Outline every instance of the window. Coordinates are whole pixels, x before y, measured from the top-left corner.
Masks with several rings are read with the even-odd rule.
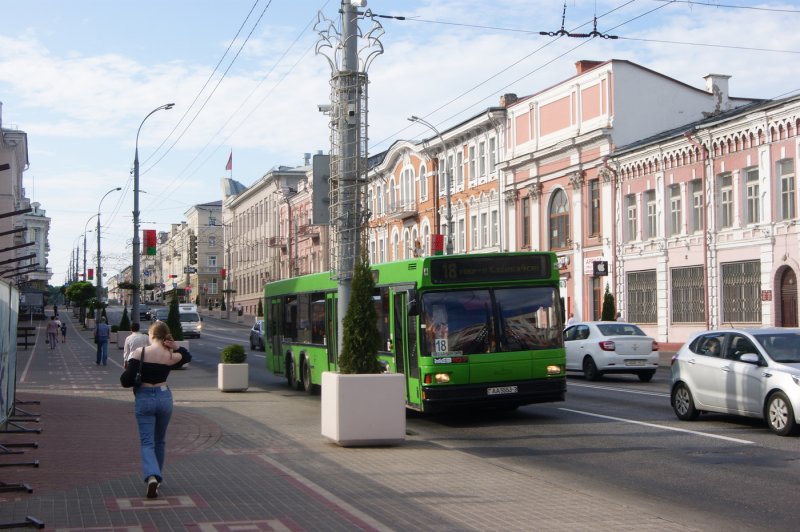
[[[427,199],[428,195],[427,189],[428,187],[428,181],[426,169],[423,165],[420,169],[419,183],[420,191],[420,198],[423,200]]]
[[[589,181],[588,185],[589,195],[589,207],[590,211],[589,216],[589,232],[590,236],[598,236],[600,233],[600,202],[599,179],[594,179]]]
[[[628,242],[636,240],[638,236],[637,210],[636,197],[634,193],[626,196],[625,200],[626,216],[626,238]]]
[[[216,255],[209,255],[207,261],[207,266],[210,267],[216,267],[217,265],[217,259]]]
[[[471,231],[471,249],[474,250],[478,248],[478,232],[477,215],[473,215],[470,217]]]
[[[480,225],[481,233],[481,246],[486,248],[489,244],[488,233],[488,213],[481,213],[481,227]]]
[[[210,215],[208,225],[211,226],[215,226],[216,224],[216,218]]]
[[[591,287],[592,308],[591,309],[591,319],[598,322],[601,318],[603,293],[603,282],[607,277],[590,277]]]
[[[370,212],[375,213],[374,204],[373,205],[374,198],[373,191],[370,187],[367,192],[367,208]]]
[[[209,280],[207,287],[208,289],[208,294],[217,294],[218,292],[218,284],[217,279],[218,278],[214,277]]]
[[[397,197],[397,186],[393,177],[389,183],[387,192],[389,196],[388,201],[388,209],[390,213],[396,212],[397,204],[396,195]]]
[[[496,138],[492,136],[489,140],[489,161],[488,172],[490,173],[494,172],[496,164]]]
[[[628,272],[627,277],[627,313],[628,321],[634,323],[657,323],[657,303],[656,299],[657,279],[655,270],[646,270],[648,271]]]
[[[478,147],[478,164],[479,176],[484,177],[486,174],[486,144],[484,141],[480,141]]]
[[[658,236],[657,225],[657,211],[655,190],[652,189],[645,192],[646,216],[646,233],[645,238],[654,238]]]
[[[377,190],[377,201],[378,205],[377,206],[378,214],[383,215],[384,213],[384,198],[383,189],[382,185],[378,185]]]
[[[670,195],[670,235],[676,235],[682,233],[682,207],[680,185],[673,185],[669,187]]]
[[[462,188],[463,188],[464,184],[464,174],[463,153],[459,150],[456,155],[456,186]]]
[[[216,237],[214,236],[209,236],[208,239],[208,247],[211,248],[215,247],[216,245]]]
[[[463,217],[458,219],[458,250],[462,253],[466,252],[465,229],[465,220]]]
[[[567,196],[564,190],[560,189],[555,192],[551,201],[549,213],[550,249],[563,249],[568,247],[569,231],[569,214]]]
[[[414,202],[414,173],[413,169],[409,168],[403,171],[401,177],[401,204],[400,206],[402,210],[412,209]]]
[[[444,160],[440,159],[438,162],[438,167],[440,171],[439,174],[439,185],[438,187],[440,196],[445,192],[445,187],[447,179],[447,175],[446,174],[447,170],[444,165]]]
[[[525,197],[521,199],[521,212],[522,246],[525,247],[529,247],[531,243],[530,226],[530,197]]]
[[[700,266],[680,267],[671,269],[672,312],[671,317],[673,323],[700,323],[705,321],[705,315],[704,268]]]
[[[795,180],[793,159],[786,159],[777,162],[777,171],[780,195],[780,210],[779,215],[781,220],[789,220],[795,218]]]
[[[759,174],[757,169],[746,170],[746,197],[747,205],[746,209],[747,223],[751,224],[760,223],[760,208],[759,185]]]
[[[691,228],[692,232],[702,231],[704,228],[704,196],[702,188],[702,180],[696,179],[691,181],[692,199],[692,224]]]
[[[469,179],[471,182],[475,180],[477,176],[476,171],[476,151],[474,146],[470,146],[468,151],[469,155]]]
[[[499,216],[497,210],[491,210],[491,245],[497,245],[499,242]]]
[[[720,228],[731,228],[733,224],[733,194],[732,177],[730,174],[727,174],[719,176],[718,180],[720,191],[720,197],[719,218]]]
[[[761,309],[761,270],[759,261],[742,261],[744,262],[726,263],[722,264],[722,319],[724,323],[758,323],[762,322]]]

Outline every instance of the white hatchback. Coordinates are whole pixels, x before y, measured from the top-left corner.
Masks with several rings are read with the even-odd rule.
[[[693,420],[702,412],[725,413],[765,419],[773,433],[784,436],[796,433],[800,419],[800,329],[776,328],[730,329],[706,331],[697,334],[682,346],[672,359],[671,405],[680,420]]]
[[[659,361],[658,344],[653,338],[646,335],[637,325],[621,322],[578,322],[566,328],[564,334],[564,341],[566,353],[566,369],[582,371],[587,380],[596,380],[606,373],[621,373],[634,374],[643,382],[649,382],[657,371]]]

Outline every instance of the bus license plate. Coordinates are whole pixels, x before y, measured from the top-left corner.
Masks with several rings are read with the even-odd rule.
[[[487,389],[487,395],[494,395],[513,394],[518,393],[518,386],[504,386],[502,387],[491,387]]]
[[[630,360],[626,360],[626,365],[629,366],[644,366],[645,364],[645,360],[641,359],[634,359]]]

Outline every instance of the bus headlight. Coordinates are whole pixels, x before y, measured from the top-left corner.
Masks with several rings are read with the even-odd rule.
[[[548,375],[557,375],[562,373],[562,367],[559,365],[548,365],[546,369]]]
[[[450,375],[446,373],[438,373],[434,375],[434,378],[436,383],[449,383],[450,381]]]

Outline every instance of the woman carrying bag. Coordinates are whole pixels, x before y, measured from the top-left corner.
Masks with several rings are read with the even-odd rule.
[[[146,497],[151,498],[158,497],[158,488],[163,479],[162,472],[164,466],[166,443],[166,433],[173,409],[173,398],[167,382],[170,371],[181,367],[191,361],[191,354],[184,348],[178,348],[171,336],[168,326],[162,322],[154,322],[148,329],[150,345],[135,350],[130,355],[127,366],[120,378],[121,386],[134,388],[135,402],[135,413],[140,436],[141,456],[143,476],[147,486]]]

